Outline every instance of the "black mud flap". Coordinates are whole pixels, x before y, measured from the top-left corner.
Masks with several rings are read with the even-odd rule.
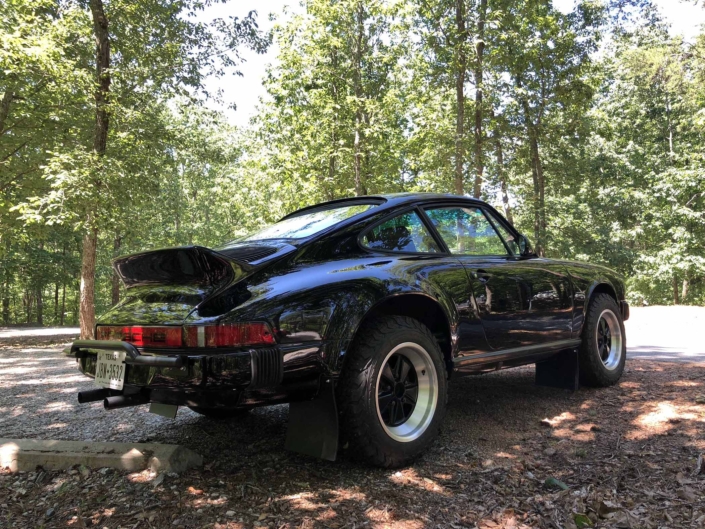
[[[336,461],[338,442],[338,415],[335,397],[334,385],[331,379],[321,381],[321,388],[318,395],[314,400],[301,402],[291,402],[289,410],[289,422],[285,446],[287,450],[331,461]]]
[[[578,353],[577,349],[564,351],[544,361],[536,363],[536,370],[535,381],[536,385],[570,390],[576,392],[579,388],[579,370]]]

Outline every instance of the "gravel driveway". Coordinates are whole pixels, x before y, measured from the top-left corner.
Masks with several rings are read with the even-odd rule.
[[[78,406],[76,392],[93,387],[76,369],[75,361],[62,356],[60,346],[23,345],[32,337],[22,336],[0,346],[0,431],[3,437],[79,440],[152,441],[182,444],[205,456],[206,466],[182,476],[157,479],[147,474],[32,471],[19,476],[0,470],[0,527],[73,527],[144,528],[165,527],[235,529],[270,527],[279,529],[346,528],[404,529],[478,527],[483,529],[575,527],[576,516],[589,515],[591,523],[604,527],[701,527],[705,522],[705,473],[695,476],[696,463],[705,451],[705,363],[659,362],[633,356],[619,385],[603,389],[584,388],[575,393],[535,386],[533,367],[453,380],[442,436],[420,460],[400,471],[371,469],[350,461],[343,449],[340,460],[333,464],[284,451],[288,406],[261,408],[241,419],[217,423],[181,408],[175,421],[149,414],[144,406],[105,412],[100,403]],[[650,334],[635,335],[640,325],[664,342],[646,343],[648,355],[659,356],[658,347],[672,347],[675,337],[692,336],[695,329],[683,311],[657,308],[636,309],[627,331],[630,346],[644,342]],[[670,333],[651,332],[656,322]],[[664,313],[674,316],[664,323]]]

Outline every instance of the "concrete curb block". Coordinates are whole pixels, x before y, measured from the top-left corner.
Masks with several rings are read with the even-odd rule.
[[[106,467],[134,472],[149,469],[155,472],[174,472],[179,473],[191,468],[203,466],[203,457],[179,445],[151,443],[84,442],[76,441],[53,441],[29,439],[0,439],[0,467],[9,468],[11,472],[32,471],[38,466],[51,470],[65,470],[77,465],[83,465],[92,468],[102,468]]]

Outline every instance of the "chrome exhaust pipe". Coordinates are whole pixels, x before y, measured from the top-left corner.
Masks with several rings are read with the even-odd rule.
[[[149,399],[147,396],[140,394],[136,394],[127,396],[123,395],[107,397],[103,400],[104,405],[104,409],[109,410],[141,405],[149,403]]]
[[[110,396],[111,394],[110,390],[105,388],[100,388],[91,390],[84,391],[78,392],[78,402],[82,404],[85,403],[93,402],[102,400]]]

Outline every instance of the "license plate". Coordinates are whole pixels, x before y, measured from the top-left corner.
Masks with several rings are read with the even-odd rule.
[[[125,366],[126,352],[116,352],[98,351],[95,379],[94,384],[101,387],[119,390],[123,389],[125,374]]]

